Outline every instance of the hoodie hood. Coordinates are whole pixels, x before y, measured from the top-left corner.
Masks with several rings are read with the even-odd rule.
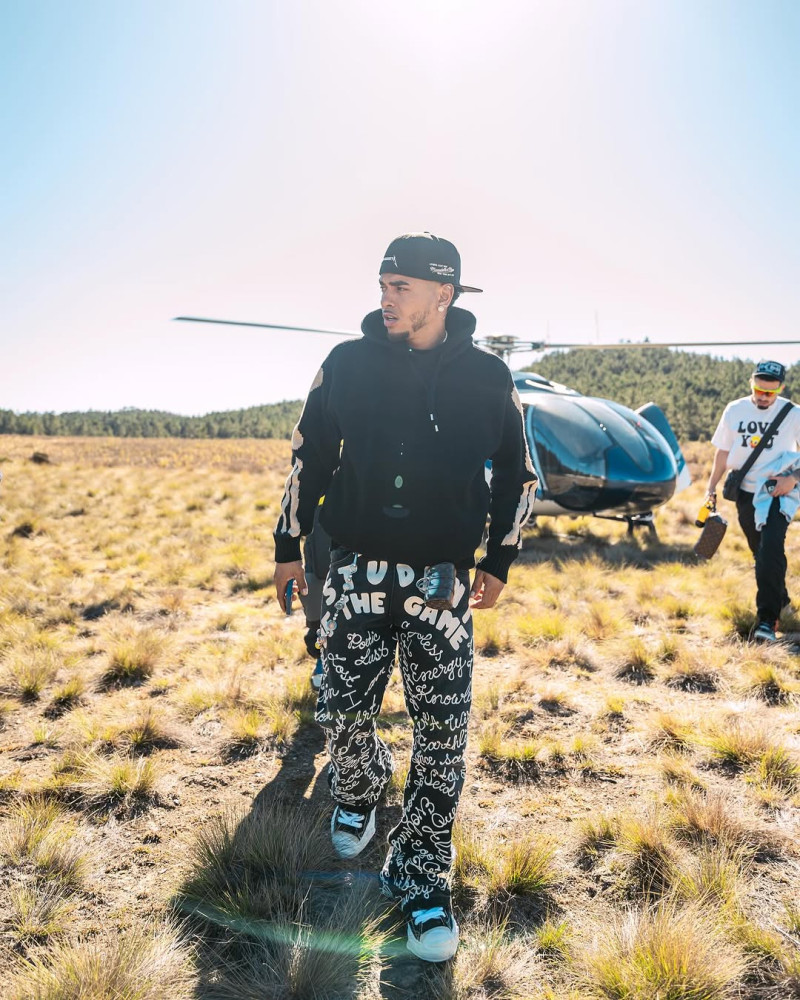
[[[470,312],[461,308],[451,306],[447,312],[445,322],[447,337],[442,346],[446,354],[450,354],[455,351],[460,352],[464,347],[472,345],[472,337],[476,328],[476,317]],[[407,349],[408,345],[401,343],[397,344],[390,341],[383,322],[382,311],[378,309],[368,314],[361,323],[361,330],[365,337],[372,342],[379,342],[391,349],[398,347],[403,347]]]
[[[471,312],[452,306],[448,311],[445,320],[446,339],[430,351],[413,351],[405,341],[392,342],[388,337],[383,321],[381,310],[373,311],[366,316],[362,323],[362,331],[369,342],[381,345],[387,349],[398,352],[408,365],[415,378],[421,381],[425,390],[427,412],[433,429],[438,434],[439,430],[437,414],[437,392],[440,370],[455,357],[472,347],[472,336],[476,327],[476,318]],[[412,355],[423,356],[429,354],[433,367],[427,380],[423,377],[412,359]]]

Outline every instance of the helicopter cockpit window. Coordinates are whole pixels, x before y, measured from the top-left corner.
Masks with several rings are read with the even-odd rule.
[[[606,426],[609,433],[613,439],[630,457],[638,468],[645,473],[653,472],[653,459],[651,451],[643,437],[653,440],[647,420],[640,420],[638,427],[631,424],[632,413],[608,400],[587,399],[580,401],[584,407],[596,416],[597,420]]]
[[[572,400],[550,395],[540,406],[530,402],[527,414],[531,439],[535,440],[537,456],[544,480],[550,492],[558,494],[578,483],[593,483],[603,477],[605,468],[604,454],[609,444],[608,438],[595,419]]]

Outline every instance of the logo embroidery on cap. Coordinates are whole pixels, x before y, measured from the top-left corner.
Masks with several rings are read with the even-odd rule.
[[[454,275],[454,269],[452,266],[430,262],[429,266],[431,273],[439,275],[450,276]]]
[[[776,377],[780,377],[781,370],[781,366],[777,363],[773,362],[768,362],[766,363],[761,363],[758,367],[761,371],[774,373]]]
[[[397,261],[395,256],[387,256],[383,258],[383,262],[390,261],[393,263],[396,268],[397,268]]]

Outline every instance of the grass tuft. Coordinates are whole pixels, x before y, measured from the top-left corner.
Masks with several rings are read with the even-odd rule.
[[[490,767],[515,779],[535,779],[539,777],[541,769],[540,756],[543,747],[538,741],[530,739],[507,739],[503,737],[501,727],[493,723],[482,730],[478,740],[478,753]]]
[[[488,658],[495,657],[511,650],[512,644],[509,635],[500,625],[496,617],[492,616],[476,616],[474,620],[474,648],[476,653]]]
[[[626,871],[631,888],[646,899],[662,897],[672,886],[676,877],[676,850],[668,831],[657,810],[653,810],[640,817],[624,817],[617,840],[617,851]]]
[[[569,957],[571,937],[569,923],[565,920],[557,921],[549,917],[535,929],[535,939],[538,950],[543,953],[564,958]]]
[[[613,848],[619,835],[620,827],[620,820],[614,816],[601,815],[596,819],[586,819],[582,821],[578,845],[578,852],[581,859],[585,862],[593,862],[604,852]]]
[[[542,708],[551,715],[566,716],[572,715],[576,710],[569,697],[566,692],[553,689],[543,691],[538,702]]]
[[[685,790],[673,798],[670,825],[677,835],[692,842],[726,846],[730,848],[755,848],[760,841],[755,829],[742,822],[730,806],[727,798],[720,794],[704,795],[692,790]]]
[[[753,766],[772,746],[771,738],[766,730],[735,717],[729,720],[712,722],[696,741],[708,749],[714,761],[740,770]]]
[[[113,809],[138,809],[156,800],[159,770],[154,760],[147,757],[135,758],[118,754],[107,756],[90,751],[89,752],[68,754],[59,765],[58,776],[63,787],[77,793],[92,808],[101,811]]]
[[[508,842],[498,849],[497,862],[489,873],[487,887],[491,896],[515,896],[538,897],[545,895],[555,886],[558,880],[557,871],[553,863],[556,848],[548,840],[532,835],[528,835]]]
[[[624,713],[626,705],[626,700],[622,697],[618,695],[607,695],[605,699],[604,709],[601,715],[611,722],[618,723],[624,721]]]
[[[656,909],[633,912],[610,926],[604,925],[587,963],[589,983],[604,997],[615,1000],[727,1000],[734,995],[733,991],[747,964],[740,950],[726,941],[721,931],[694,905],[679,910],[667,905]]]
[[[673,713],[659,712],[647,721],[649,733],[649,745],[654,749],[666,750],[674,753],[687,750],[695,740],[695,725],[691,719],[677,716]]]
[[[800,900],[792,900],[790,901],[784,901],[783,914],[783,921],[790,934],[800,939]]]
[[[57,942],[42,956],[25,959],[7,994],[9,1000],[146,1000],[189,1000],[196,995],[194,991],[195,977],[190,960],[189,950],[173,927],[146,928],[132,927],[124,933],[116,932],[76,942]]]
[[[623,630],[624,624],[623,618],[618,614],[614,607],[605,602],[593,602],[589,607],[583,623],[583,632],[589,639],[597,641],[604,640],[615,637]]]
[[[0,849],[14,863],[18,865],[25,861],[31,862],[38,877],[71,888],[80,888],[84,885],[87,868],[87,859],[76,836],[75,826],[66,821],[62,807],[54,802],[38,796],[16,803],[0,833]]]
[[[37,873],[42,877],[73,889],[78,889],[84,887],[88,865],[88,859],[75,835],[75,828],[69,824],[50,830],[41,841],[32,857]]]
[[[22,945],[43,941],[65,933],[67,929],[67,921],[74,909],[74,905],[66,899],[61,888],[50,883],[37,887],[25,887],[11,892],[9,922],[11,931],[15,939]]]
[[[734,602],[729,602],[722,605],[719,609],[719,613],[722,619],[728,623],[734,636],[744,639],[748,639],[757,622],[756,616],[750,606]]]
[[[149,629],[134,630],[114,641],[108,651],[108,664],[102,676],[102,685],[106,687],[136,685],[142,683],[150,678],[158,664],[166,654],[168,639],[164,635]]]
[[[774,664],[767,662],[749,664],[746,673],[745,691],[772,705],[783,705],[791,701],[798,691],[798,685],[786,677]]]
[[[76,707],[81,703],[86,692],[86,683],[82,677],[75,675],[63,684],[54,689],[50,703],[45,714],[52,718],[57,718]]]
[[[318,998],[322,1000],[359,995],[379,966],[379,956],[388,935],[380,926],[380,907],[370,888],[362,883],[342,894],[324,915],[315,913],[312,900],[306,897],[293,911],[275,914],[269,924],[258,924],[251,936],[227,961],[223,959],[221,973],[215,977],[214,1000],[263,1000],[269,998],[296,1000]]]
[[[547,666],[553,668],[564,670],[573,670],[583,673],[594,673],[598,668],[598,663],[587,643],[570,638],[565,638],[558,641],[552,642],[548,651]]]
[[[719,672],[715,667],[704,664],[700,657],[685,655],[680,655],[662,668],[662,679],[667,686],[674,689],[692,693],[711,693],[717,690],[719,683]]]
[[[150,706],[141,711],[132,723],[122,728],[119,733],[119,741],[122,748],[133,754],[147,755],[157,749],[172,748],[179,746],[180,742],[170,728],[163,722],[157,709]]]
[[[231,733],[231,741],[237,746],[247,749],[257,746],[264,734],[264,717],[258,709],[252,708],[234,710],[228,718],[228,723]]]
[[[640,639],[636,638],[630,641],[621,661],[614,674],[617,678],[638,685],[648,683],[654,679],[656,672],[656,662],[654,656]]]
[[[534,992],[540,979],[542,971],[529,944],[524,938],[511,936],[504,921],[499,923],[477,924],[465,936],[452,963],[431,966],[425,977],[425,1000],[468,1000],[482,998],[501,1000],[526,1000],[540,994]]]
[[[294,913],[307,892],[313,873],[330,864],[332,849],[325,819],[307,804],[280,800],[269,805],[257,806],[248,814],[228,813],[210,818],[198,833],[191,849],[191,868],[189,876],[179,891],[178,904],[184,911],[205,915],[212,910],[231,918],[253,921],[254,934],[258,931],[258,922]]]
[[[765,750],[756,760],[752,775],[752,779],[764,788],[771,789],[776,789],[784,793],[794,793],[800,788],[800,763],[795,755],[783,747],[779,746],[772,746]]]
[[[724,844],[713,844],[703,843],[691,857],[689,868],[682,867],[675,886],[677,898],[696,902],[701,905],[710,903],[720,908],[727,908],[728,912],[734,912],[747,894],[747,878],[752,866],[752,851]]]
[[[685,757],[678,752],[665,752],[659,760],[659,766],[661,773],[666,781],[681,788],[703,791],[706,786],[703,780]]]
[[[6,690],[25,701],[34,701],[39,699],[44,688],[54,679],[60,664],[56,651],[51,648],[41,648],[35,645],[24,645],[15,649],[5,660]]]
[[[64,815],[62,807],[54,802],[38,796],[21,801],[14,806],[6,822],[0,830],[0,846],[13,862],[18,864],[35,851],[48,832]]]

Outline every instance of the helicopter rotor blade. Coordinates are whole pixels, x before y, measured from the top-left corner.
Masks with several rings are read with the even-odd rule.
[[[573,349],[605,350],[674,347],[680,348],[726,346],[756,346],[754,341],[721,341],[664,342],[656,341],[613,343],[557,343],[538,341],[524,341],[502,335],[496,335],[475,339],[477,344],[507,353],[530,352]],[[240,326],[296,332],[306,332],[347,337],[358,337],[360,333],[350,330],[339,330],[233,320],[188,316],[178,316],[173,319],[178,321]],[[758,343],[773,346],[800,345],[800,340],[775,339],[758,341]]]
[[[636,342],[612,344],[552,344],[542,345],[542,349],[562,349],[566,348],[597,349],[603,350],[614,349],[673,347],[682,347],[745,346],[756,347],[756,343],[752,340],[747,341],[671,342]],[[795,345],[800,344],[800,340],[761,340],[758,344],[777,345]]]
[[[187,316],[174,317],[174,321],[180,321],[262,328],[298,332],[318,333],[349,337],[355,337],[361,334],[351,331],[335,330],[276,324],[206,318]]]
[[[726,346],[756,346],[755,341],[663,342],[636,342],[599,344],[595,343],[556,343],[519,340],[511,343],[500,338],[488,337],[475,342],[483,346],[506,353],[537,352],[560,349],[575,349],[604,350],[651,348],[665,348],[676,347],[680,348]],[[776,340],[760,340],[758,344],[783,346],[800,344],[800,340]]]

